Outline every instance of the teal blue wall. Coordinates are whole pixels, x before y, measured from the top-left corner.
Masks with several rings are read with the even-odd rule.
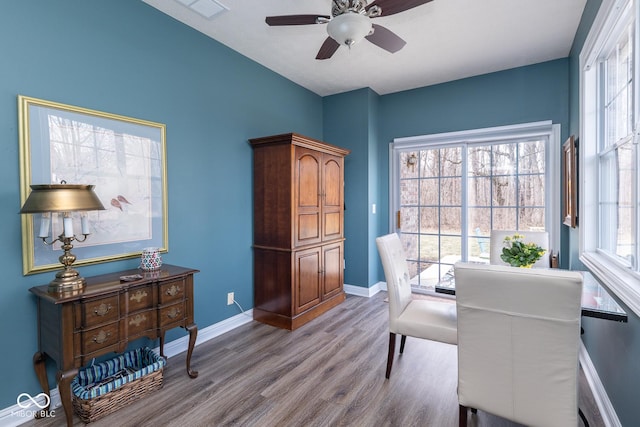
[[[164,123],[167,129],[169,252],[163,256],[165,262],[200,269],[195,286],[195,319],[200,329],[237,314],[237,306],[226,306],[226,293],[234,290],[236,299],[245,308],[253,307],[252,272],[252,152],[246,139],[291,131],[322,139],[322,98],[240,55],[138,0],[79,1],[75,0],[6,0],[0,7],[0,219],[4,235],[0,251],[0,267],[3,277],[0,293],[0,341],[4,347],[0,362],[0,409],[14,405],[19,392],[37,393],[39,389],[30,359],[37,348],[35,302],[27,289],[50,281],[52,272],[23,277],[21,251],[17,111],[18,94]],[[137,259],[80,267],[81,273],[86,276],[137,266]],[[182,329],[167,335],[169,341],[185,334]]]
[[[629,322],[625,324],[590,318],[583,318],[584,333],[582,339],[610,400],[622,425],[627,426],[638,425],[638,409],[637,386],[640,382],[640,318],[618,300],[629,316]],[[570,79],[571,83],[570,102],[570,131],[580,140],[579,82],[580,76],[579,55],[589,30],[601,4],[601,0],[588,0],[570,55]],[[578,258],[579,234],[579,227],[570,231],[570,240],[566,246],[570,253],[571,269],[584,269]]]
[[[379,107],[381,98],[376,92],[370,90],[368,107],[369,115],[375,119],[369,121],[368,138],[368,149],[369,155],[368,162],[369,220],[369,243],[376,237],[387,233],[388,227],[382,227],[378,219],[383,211],[388,210],[388,205],[381,204],[381,194],[388,194],[388,185],[386,191],[382,184],[388,181],[388,175],[382,175],[378,165],[381,160],[380,153],[378,149],[379,143],[379,136],[378,131],[381,118],[380,117]],[[369,261],[368,270],[369,284],[375,284],[384,275],[378,253],[377,248],[375,244],[368,244]],[[376,207],[376,213],[373,213],[372,208],[373,203]],[[388,159],[388,154],[381,159]]]

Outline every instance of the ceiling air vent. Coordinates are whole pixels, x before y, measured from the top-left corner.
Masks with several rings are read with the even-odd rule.
[[[186,6],[197,13],[208,19],[212,18],[218,14],[230,9],[218,2],[214,0],[176,0]]]

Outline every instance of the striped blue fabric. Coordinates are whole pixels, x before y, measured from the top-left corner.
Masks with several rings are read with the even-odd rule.
[[[86,400],[100,396],[116,389],[129,382],[156,371],[163,368],[166,363],[165,359],[154,353],[151,349],[145,347],[126,352],[112,359],[80,369],[77,376],[74,379],[71,384],[74,395],[81,399]]]

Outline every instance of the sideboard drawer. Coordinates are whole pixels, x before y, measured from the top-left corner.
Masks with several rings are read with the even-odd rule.
[[[82,302],[79,306],[80,315],[76,323],[76,328],[87,328],[112,321],[119,318],[119,299],[117,294],[112,296],[91,301]]]
[[[159,324],[161,328],[162,328],[175,323],[182,324],[186,317],[185,302],[181,300],[181,302],[160,308],[159,313]]]
[[[118,343],[119,341],[119,322],[115,322],[110,324],[99,327],[89,330],[84,330],[80,331],[81,347],[82,354],[89,354]]]
[[[160,289],[159,296],[160,304],[165,304],[176,301],[183,300],[185,297],[185,282],[183,278],[179,280],[169,281],[165,283],[160,283]]]
[[[152,286],[143,286],[135,288],[129,290],[122,295],[125,300],[128,308],[127,312],[131,313],[136,311],[153,307],[154,303],[153,298],[153,291]]]
[[[155,330],[156,322],[156,316],[157,310],[153,309],[148,310],[129,315],[129,316],[123,320],[126,324],[126,330],[129,337],[140,335],[146,332],[151,330]]]

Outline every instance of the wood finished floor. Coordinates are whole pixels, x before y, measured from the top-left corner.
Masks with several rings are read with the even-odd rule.
[[[186,375],[185,353],[171,358],[165,370],[163,389],[89,425],[94,427],[137,426],[264,426],[293,427],[328,426],[457,426],[458,409],[456,393],[457,371],[455,346],[409,338],[403,355],[395,360],[390,380],[384,378],[388,335],[386,293],[380,293],[371,298],[348,296],[346,302],[292,333],[255,322],[249,323],[196,347],[191,364],[200,374],[195,380]],[[583,375],[580,377],[581,405],[592,427],[604,427]],[[470,415],[468,425],[478,427],[509,427],[518,425],[480,411],[477,415]],[[63,412],[60,407],[55,418],[30,421],[23,427],[65,426]],[[74,415],[74,426],[85,425]]]

